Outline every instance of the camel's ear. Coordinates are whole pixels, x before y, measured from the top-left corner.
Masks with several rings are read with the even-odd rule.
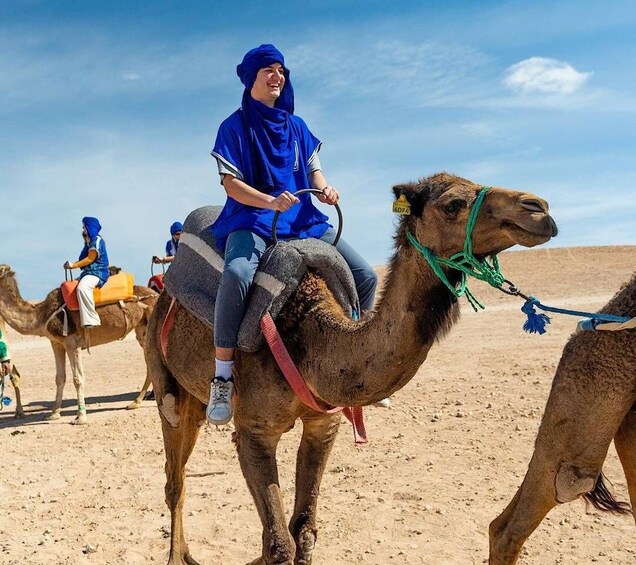
[[[393,191],[397,200],[403,195],[407,200],[411,207],[411,216],[415,216],[420,217],[422,213],[426,199],[421,186],[415,183],[409,183],[407,184],[401,184],[393,186]]]

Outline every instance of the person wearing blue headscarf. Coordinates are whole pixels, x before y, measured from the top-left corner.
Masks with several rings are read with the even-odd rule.
[[[166,243],[165,249],[166,255],[163,257],[153,256],[152,261],[157,264],[170,263],[173,261],[179,246],[179,241],[183,228],[183,224],[176,220],[170,227],[171,238]]]
[[[81,269],[77,291],[80,321],[83,328],[89,328],[101,325],[101,321],[96,311],[93,293],[93,289],[102,287],[109,277],[108,266],[109,262],[105,243],[100,234],[101,225],[98,219],[94,217],[83,217],[82,222],[82,236],[84,240],[84,245],[77,262],[67,261],[64,265],[64,269]]]
[[[237,75],[245,87],[240,108],[220,124],[212,154],[215,158],[227,197],[223,210],[211,228],[217,246],[225,255],[225,266],[216,300],[214,325],[215,345],[215,367],[207,413],[208,420],[215,424],[226,424],[232,417],[232,369],[239,327],[246,309],[246,298],[260,259],[271,239],[271,228],[275,212],[281,212],[277,224],[277,236],[282,239],[315,237],[333,243],[336,234],[327,217],[315,207],[310,194],[295,195],[298,190],[313,188],[323,190],[317,198],[322,202],[333,206],[339,199],[338,191],[328,184],[322,172],[318,154],[321,144],[301,118],[294,114],[294,91],[282,53],[271,44],[264,44],[247,52],[237,70]],[[336,247],[351,267],[363,311],[372,309],[377,281],[375,273],[365,260],[341,239]]]

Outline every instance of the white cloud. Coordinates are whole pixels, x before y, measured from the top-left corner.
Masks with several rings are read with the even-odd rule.
[[[591,75],[592,73],[580,72],[568,63],[549,58],[531,57],[507,68],[504,84],[511,89],[525,93],[560,94],[570,94],[579,90]]]
[[[123,74],[123,79],[127,81],[132,81],[139,80],[141,76],[137,73],[133,72],[128,72]]]

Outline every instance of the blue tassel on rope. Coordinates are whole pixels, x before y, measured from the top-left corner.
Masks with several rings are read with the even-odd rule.
[[[2,405],[4,406],[8,406],[11,404],[12,400],[10,397],[4,396],[2,398]]]
[[[538,314],[535,309],[534,304],[538,302],[534,297],[529,297],[520,310],[527,315],[527,319],[523,326],[523,330],[529,333],[535,333],[542,334],[546,333],[545,326],[551,322],[550,317],[543,313]]]

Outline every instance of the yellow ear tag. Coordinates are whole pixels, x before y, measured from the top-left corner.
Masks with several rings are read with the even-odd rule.
[[[410,204],[406,198],[405,194],[401,194],[397,200],[393,203],[392,208],[393,213],[403,215],[411,215],[411,208]]]

